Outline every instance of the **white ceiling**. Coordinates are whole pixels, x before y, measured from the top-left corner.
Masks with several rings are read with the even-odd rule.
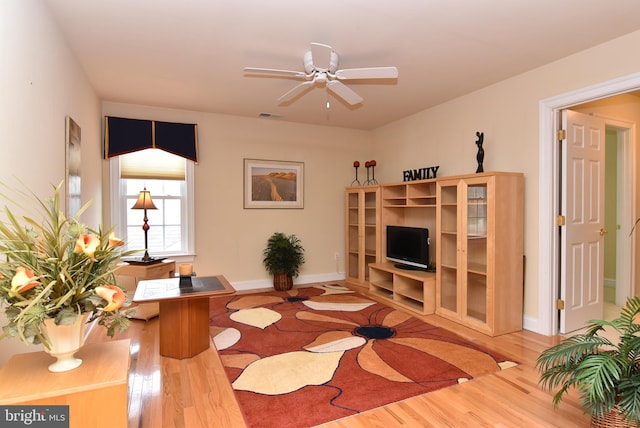
[[[255,117],[264,112],[279,116],[270,119],[363,129],[372,129],[512,76],[633,31],[640,29],[640,0],[344,0],[325,0],[316,2],[274,0],[45,0],[49,5],[70,46],[102,100]],[[288,106],[278,106],[276,99],[300,82],[284,78],[244,76],[243,66],[303,70],[302,57],[312,41],[331,45],[340,55],[340,68],[379,66],[396,66],[400,72],[397,81],[376,84],[357,82],[348,85],[365,99],[357,108],[350,108],[321,88],[315,88]],[[328,97],[332,108],[325,109]]]

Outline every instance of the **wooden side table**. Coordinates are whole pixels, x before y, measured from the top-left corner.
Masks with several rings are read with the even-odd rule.
[[[134,264],[124,263],[118,266],[116,275],[121,276],[130,277],[133,281],[119,281],[128,291],[130,297],[134,294],[139,281],[152,279],[173,278],[175,275],[175,261],[167,259],[159,263],[147,264]],[[159,306],[157,302],[155,303],[145,303],[134,306],[136,310],[132,318],[144,320],[148,320],[159,315]]]
[[[175,276],[175,261],[166,259],[158,263],[146,264],[134,264],[124,263],[118,266],[116,274],[119,275],[134,277],[136,281],[152,279],[171,278]]]
[[[223,275],[208,277],[192,277],[187,286],[180,285],[180,278],[140,281],[134,297],[134,302],[160,302],[160,315],[159,338],[160,355],[177,359],[190,358],[209,348],[210,344],[209,329],[209,301],[212,296],[234,293],[234,289]]]
[[[75,355],[84,361],[79,367],[67,372],[55,373],[49,372],[47,368],[55,359],[44,351],[14,355],[0,370],[0,405],[69,405],[70,428],[93,427],[97,428],[126,427],[128,420],[127,384],[130,361],[130,339],[99,343],[87,344]]]

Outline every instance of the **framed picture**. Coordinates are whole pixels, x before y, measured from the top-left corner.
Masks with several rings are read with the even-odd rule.
[[[304,168],[304,163],[300,162],[280,161],[249,159],[244,159],[244,208],[303,208]]]
[[[81,197],[81,177],[80,173],[81,159],[81,130],[79,126],[71,117],[67,116],[66,119],[66,176],[65,180],[66,200],[66,213],[67,217],[73,217],[79,211],[82,206]]]

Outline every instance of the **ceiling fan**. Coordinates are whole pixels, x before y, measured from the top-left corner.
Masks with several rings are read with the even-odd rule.
[[[398,77],[398,71],[396,67],[381,67],[338,69],[339,56],[330,46],[319,43],[311,43],[311,50],[306,52],[303,59],[304,71],[283,70],[251,67],[244,67],[245,73],[250,74],[282,76],[295,79],[305,80],[278,98],[280,104],[292,102],[299,96],[316,86],[325,87],[331,92],[352,106],[362,102],[363,98],[341,81],[350,80],[375,79],[393,79]]]

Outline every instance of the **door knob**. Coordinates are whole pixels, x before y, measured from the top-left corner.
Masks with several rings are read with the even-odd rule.
[[[602,228],[601,228],[599,232],[600,235],[603,236],[609,232],[606,229]]]

